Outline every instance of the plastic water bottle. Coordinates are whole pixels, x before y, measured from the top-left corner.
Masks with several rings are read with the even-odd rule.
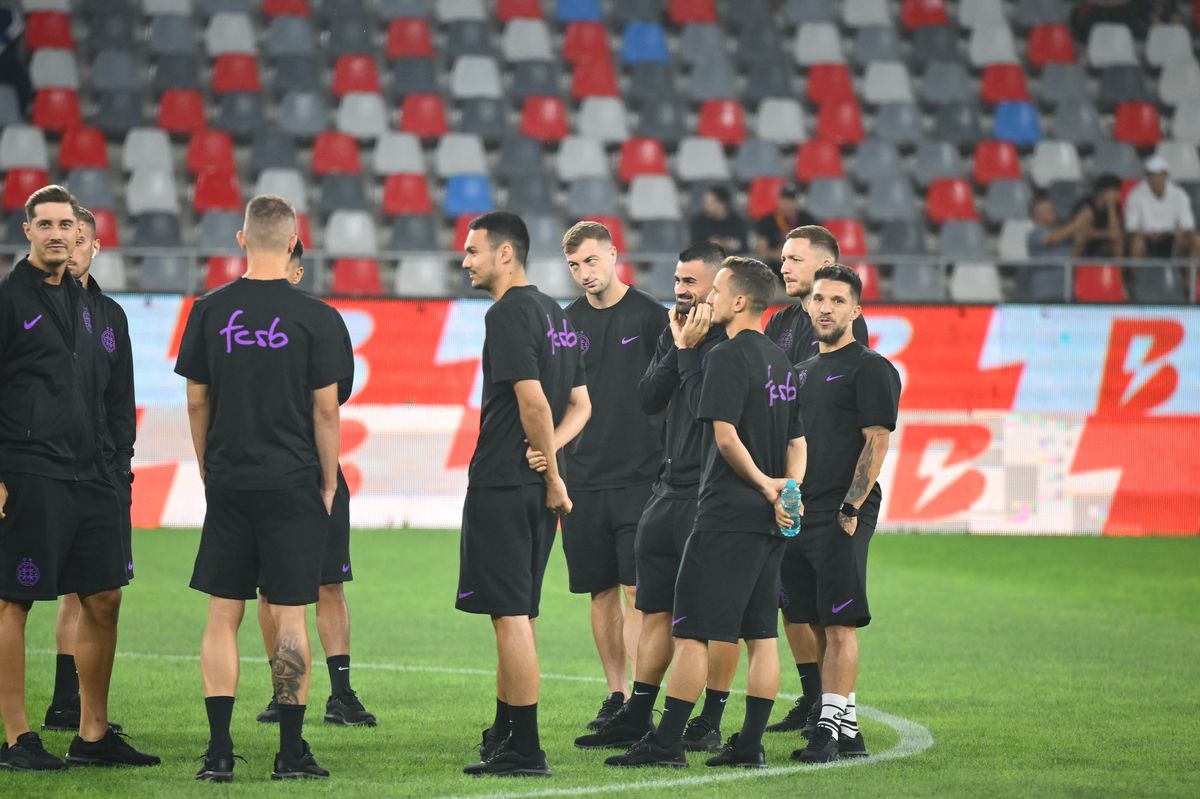
[[[801,492],[795,480],[789,479],[781,493],[781,501],[783,509],[792,518],[793,526],[786,528],[780,528],[780,533],[787,538],[795,537],[800,531],[801,520],[800,516],[801,500]]]

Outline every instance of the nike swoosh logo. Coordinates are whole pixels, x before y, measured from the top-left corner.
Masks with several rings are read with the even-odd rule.
[[[830,382],[847,376],[844,374],[839,375],[829,376],[826,378],[826,382]]]
[[[625,345],[641,337],[640,335],[636,335],[629,338],[621,338],[621,345]]]
[[[687,616],[680,616],[672,620],[672,627],[687,619]]]
[[[350,564],[346,563],[342,565],[342,572],[347,574],[350,570]]]
[[[350,670],[349,667],[339,667],[336,669],[340,672],[341,671],[346,671]]]
[[[840,605],[832,605],[832,613],[836,614],[839,613],[851,604],[855,600],[851,599]]]
[[[458,599],[463,599],[471,596],[476,592],[472,591],[465,592],[459,592],[457,595]]]
[[[634,695],[637,696],[648,695],[649,693],[650,692],[645,692],[633,691]]]
[[[31,320],[23,322],[24,328],[25,330],[29,330],[33,328],[44,316],[40,314]]]
[[[719,703],[724,704],[727,702],[727,698],[723,698],[719,700]]]

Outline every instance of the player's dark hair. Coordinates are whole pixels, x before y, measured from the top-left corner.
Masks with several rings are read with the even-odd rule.
[[[734,291],[747,297],[751,310],[757,313],[765,311],[773,298],[776,287],[775,277],[770,268],[760,261],[750,258],[738,256],[731,256],[726,258],[722,264],[722,268],[729,270],[731,283]]]
[[[683,263],[691,261],[701,261],[711,270],[719,269],[727,256],[725,249],[717,243],[709,241],[704,241],[692,245],[679,253],[678,260]]]
[[[862,290],[862,280],[856,271],[840,263],[822,266],[815,272],[813,280],[814,284],[820,280],[831,280],[845,283],[850,286],[852,295],[856,304],[860,302]]]
[[[792,229],[787,235],[786,239],[807,239],[812,246],[823,249],[829,253],[835,262],[840,258],[840,249],[836,237],[825,227],[818,225],[806,225]]]
[[[612,245],[612,236],[608,227],[599,222],[584,220],[576,223],[564,233],[562,240],[563,253],[569,256],[576,251],[588,240],[594,240],[603,245]]]
[[[712,186],[707,189],[708,193],[712,194],[726,209],[730,208],[732,200],[729,190],[723,186]]]
[[[46,203],[68,203],[72,208],[74,215],[78,218],[80,207],[78,201],[68,189],[60,185],[51,184],[34,191],[28,198],[25,204],[26,219],[30,222],[35,218],[37,206]]]
[[[521,217],[513,213],[505,211],[493,211],[478,216],[469,223],[469,230],[482,230],[486,232],[489,245],[494,250],[507,241],[513,247],[514,259],[524,267],[531,243],[527,227]]]
[[[291,254],[290,260],[294,260],[298,261],[302,258],[304,251],[304,246],[301,240],[298,237],[296,244]]]
[[[93,237],[95,237],[96,231],[96,221],[93,213],[86,208],[80,206],[77,210],[76,214],[80,222],[86,224],[90,229]]]

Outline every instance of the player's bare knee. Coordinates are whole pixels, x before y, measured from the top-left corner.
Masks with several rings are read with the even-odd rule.
[[[17,623],[23,625],[33,604],[32,601],[7,599],[0,598],[0,624],[8,624]]]
[[[119,611],[123,592],[119,588],[78,596],[82,612],[88,616],[92,621],[108,625],[115,625],[119,617]]]

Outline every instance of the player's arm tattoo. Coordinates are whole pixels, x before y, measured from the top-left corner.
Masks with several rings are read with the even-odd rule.
[[[879,474],[889,446],[890,432],[884,427],[876,426],[862,429],[865,441],[856,465],[851,485],[845,497],[844,501],[857,507],[861,506],[874,486]]]
[[[300,704],[300,695],[301,683],[306,673],[305,659],[300,638],[293,634],[279,634],[271,660],[273,682],[277,704]]]

